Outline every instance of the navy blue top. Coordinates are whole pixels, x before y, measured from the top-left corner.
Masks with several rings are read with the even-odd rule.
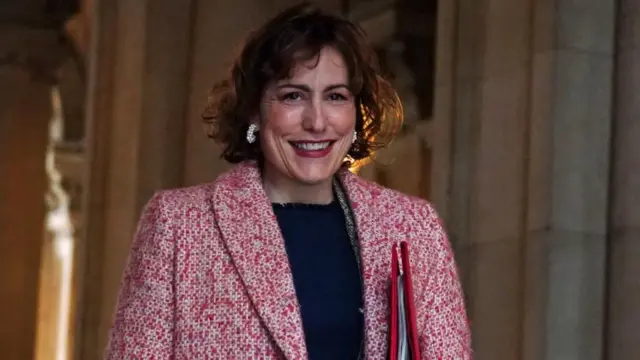
[[[297,296],[300,306],[307,347],[310,360],[357,360],[363,333],[363,315],[360,310],[362,302],[362,292],[359,272],[356,260],[345,225],[344,214],[338,202],[327,205],[289,204],[272,204],[285,241]]]

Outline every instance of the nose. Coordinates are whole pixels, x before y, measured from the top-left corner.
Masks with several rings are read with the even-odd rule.
[[[304,129],[310,132],[322,132],[326,129],[327,125],[327,121],[323,107],[322,102],[315,99],[308,102],[304,110],[303,114],[302,125]]]

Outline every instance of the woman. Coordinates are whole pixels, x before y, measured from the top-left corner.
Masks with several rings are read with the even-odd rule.
[[[210,136],[224,145],[224,159],[239,164],[210,184],[158,193],[149,202],[141,218],[124,279],[107,354],[108,359],[354,359],[383,359],[387,357],[388,325],[388,288],[392,243],[408,240],[412,253],[413,280],[421,351],[424,359],[470,359],[470,340],[460,283],[448,240],[434,210],[428,203],[362,180],[348,170],[349,166],[366,159],[391,139],[401,123],[401,106],[394,90],[380,77],[373,52],[359,29],[351,23],[303,4],[281,13],[249,38],[227,81],[216,88],[203,118],[211,127]]]

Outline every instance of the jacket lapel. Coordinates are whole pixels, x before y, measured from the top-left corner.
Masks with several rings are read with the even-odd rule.
[[[394,231],[387,227],[388,222],[384,218],[389,213],[385,211],[385,206],[393,205],[384,201],[382,194],[382,188],[367,183],[346,169],[342,169],[339,174],[342,184],[349,199],[354,215],[359,238],[364,286],[365,326],[365,353],[368,357],[374,354],[385,354],[387,349],[388,329],[388,292],[391,269],[391,237]]]
[[[307,359],[307,353],[301,317],[283,237],[269,201],[262,187],[259,170],[254,163],[243,163],[218,179],[213,198],[213,205],[216,219],[224,241],[249,295],[258,313],[277,345],[288,359]]]

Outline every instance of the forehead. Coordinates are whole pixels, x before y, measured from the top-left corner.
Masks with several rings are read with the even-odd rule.
[[[346,83],[348,78],[348,69],[343,57],[340,52],[331,47],[325,47],[314,57],[296,62],[288,79],[283,79],[284,81],[291,82],[315,83],[320,84],[329,83],[333,84],[340,83]]]

